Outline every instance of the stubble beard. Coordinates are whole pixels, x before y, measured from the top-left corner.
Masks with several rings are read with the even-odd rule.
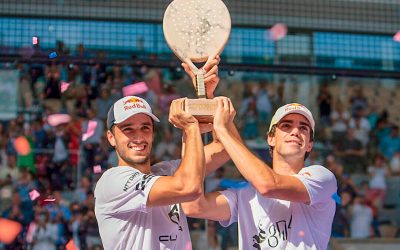
[[[130,148],[126,151],[121,151],[120,150],[121,154],[119,154],[121,159],[125,162],[131,166],[135,167],[136,166],[141,166],[148,163],[150,160],[150,155],[142,156],[138,157],[140,156],[128,157]]]

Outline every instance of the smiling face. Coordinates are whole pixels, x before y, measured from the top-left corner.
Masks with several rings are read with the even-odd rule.
[[[119,161],[118,163],[121,167],[122,165],[135,167],[135,168],[139,166],[150,167],[150,157],[153,140],[153,121],[148,115],[142,114],[137,114],[116,125],[112,128],[113,132],[107,130],[107,136],[111,145],[115,147]]]
[[[277,125],[275,132],[273,136],[268,136],[268,144],[274,148],[274,152],[284,158],[298,158],[304,160],[306,152],[310,152],[312,148],[313,144],[311,140],[311,136],[312,132],[311,127],[309,122],[303,115],[297,114],[289,114],[281,119]]]

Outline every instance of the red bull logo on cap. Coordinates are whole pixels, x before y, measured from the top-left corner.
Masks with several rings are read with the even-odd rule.
[[[138,98],[134,97],[131,97],[123,102],[124,109],[125,111],[130,109],[137,108],[146,109],[146,107],[142,100]]]
[[[135,103],[140,102],[142,103],[143,102],[139,99],[135,97],[132,97],[128,99],[123,102],[123,105],[131,104]]]
[[[304,109],[305,107],[301,104],[297,103],[293,103],[291,104],[290,104],[286,107],[284,111],[287,112],[285,111],[295,110]]]

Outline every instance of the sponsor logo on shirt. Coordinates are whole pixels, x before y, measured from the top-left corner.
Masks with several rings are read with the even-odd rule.
[[[148,183],[154,176],[152,175],[144,175],[141,182],[140,182],[135,186],[135,190],[139,190],[143,191]]]
[[[177,225],[179,231],[183,231],[182,227],[180,224],[180,218],[179,205],[177,204],[173,204],[171,207],[171,209],[168,214],[169,218],[170,218],[171,222]],[[168,235],[160,235],[159,237],[159,241],[161,242],[172,241],[176,241],[178,237],[178,235],[176,234],[172,234]]]
[[[177,225],[179,231],[182,231],[182,226],[180,224],[180,219],[179,208],[178,204],[174,204],[171,209],[168,215],[171,221]]]
[[[288,236],[288,230],[291,229],[292,216],[292,214],[288,223],[286,220],[281,220],[271,224],[268,226],[268,230],[266,225],[264,225],[263,221],[261,218],[258,224],[258,234],[257,234],[252,237],[253,239],[253,247],[260,250],[264,248],[262,246],[265,241],[267,245],[268,243],[269,248],[273,248],[277,247],[280,243],[280,241],[284,241],[287,240]]]
[[[136,172],[130,176],[126,182],[124,186],[123,191],[127,192],[127,191],[131,186],[131,184],[135,177],[141,173],[138,172]]]

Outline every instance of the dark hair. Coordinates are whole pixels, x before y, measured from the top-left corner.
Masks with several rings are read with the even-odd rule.
[[[267,135],[266,141],[267,139],[267,143],[269,146],[268,141],[268,137],[274,137],[275,135],[277,124],[273,125]],[[314,134],[313,130],[311,130],[310,135],[310,142],[314,141]],[[270,146],[269,147],[269,152],[272,159],[273,157],[273,151],[274,147]],[[312,150],[310,152],[306,152],[305,155],[304,160],[306,160],[309,156]]]

